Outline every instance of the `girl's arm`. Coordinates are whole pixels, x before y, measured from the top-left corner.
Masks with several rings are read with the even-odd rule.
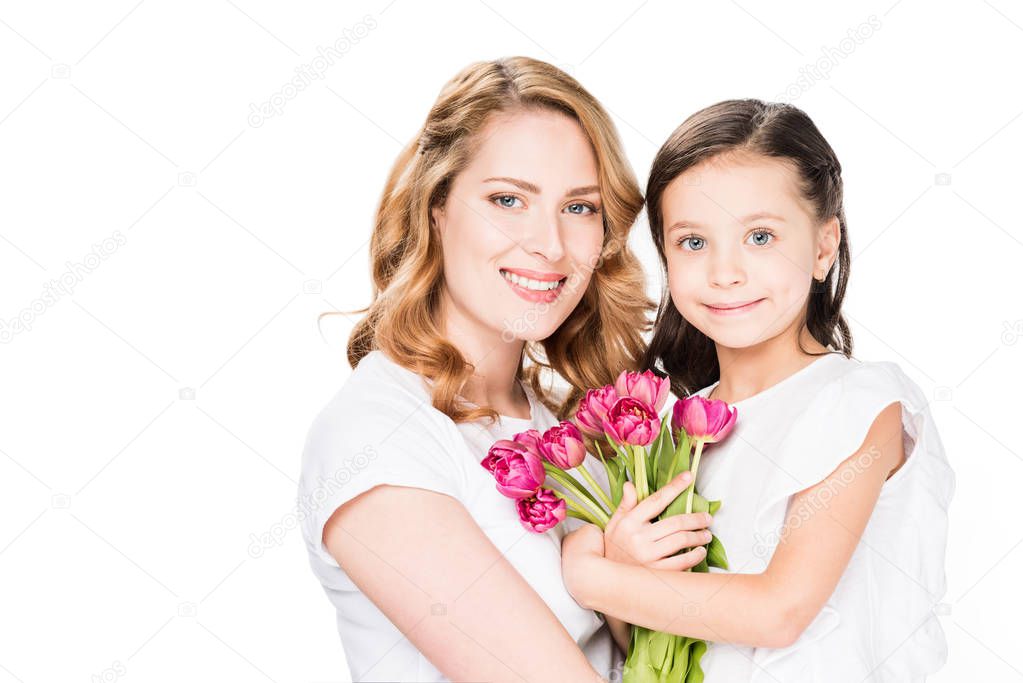
[[[446,494],[416,488],[386,485],[377,486],[337,508],[324,527],[323,542],[344,571],[409,640],[449,679],[511,682],[556,680],[603,681],[575,642],[541,598],[503,556],[460,503]]]
[[[604,543],[598,528],[588,524],[564,539],[562,550],[565,583],[580,604],[647,628],[714,641],[739,643],[759,647],[785,647],[796,641],[834,591],[868,521],[886,477],[903,462],[901,406],[895,402],[883,410],[874,421],[861,447],[821,482],[793,496],[788,511],[814,510],[806,521],[798,514],[786,519],[799,519],[799,523],[782,529],[782,537],[766,570],[759,574],[700,573],[658,570],[610,561],[603,556]],[[870,464],[864,467],[858,457],[864,451],[871,453]],[[820,493],[826,489],[832,494],[826,506],[822,506]],[[842,476],[848,467],[855,475],[850,482]]]
[[[605,614],[604,615],[613,638],[622,652],[627,655],[631,637],[631,628],[629,624],[617,618]]]

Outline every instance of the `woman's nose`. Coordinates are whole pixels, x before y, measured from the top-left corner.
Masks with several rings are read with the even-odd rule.
[[[550,262],[558,262],[564,255],[564,246],[559,218],[547,216],[538,216],[536,220],[530,221],[521,243],[522,247],[531,254],[539,256]]]

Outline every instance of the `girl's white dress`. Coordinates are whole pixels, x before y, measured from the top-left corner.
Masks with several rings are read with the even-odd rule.
[[[713,642],[702,660],[707,682],[916,682],[942,667],[947,657],[946,639],[935,609],[946,593],[945,566],[948,508],[956,483],[922,390],[893,362],[863,362],[831,352],[760,393],[733,404],[739,412],[735,429],[721,442],[705,446],[696,482],[702,495],[723,501],[711,528],[725,546],[731,573],[764,572],[778,544],[790,496],[825,479],[861,446],[874,419],[889,403],[902,403],[906,463],[885,483],[862,538],[835,590],[817,617],[793,645],[783,648],[756,648]],[[841,493],[838,486],[795,515],[793,524],[826,507],[830,498]],[[840,481],[849,482],[860,465],[855,463]],[[696,392],[706,398],[718,382]],[[853,462],[868,464],[869,449]]]

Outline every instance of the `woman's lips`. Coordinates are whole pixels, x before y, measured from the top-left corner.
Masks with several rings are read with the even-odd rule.
[[[718,306],[706,304],[705,305],[710,312],[715,315],[727,316],[742,315],[754,309],[763,299],[759,299],[744,304],[734,305],[734,304]]]
[[[565,285],[565,280],[562,280],[560,284],[553,289],[542,291],[529,289],[514,283],[506,278],[501,277],[511,289],[522,298],[531,302],[539,302],[550,303],[557,299]]]

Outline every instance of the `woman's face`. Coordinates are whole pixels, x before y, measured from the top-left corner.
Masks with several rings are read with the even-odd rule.
[[[720,346],[740,349],[775,337],[803,320],[813,275],[820,276],[833,263],[840,235],[837,217],[818,225],[805,201],[798,195],[797,174],[790,162],[759,156],[731,156],[717,156],[685,171],[667,186],[661,203],[670,294],[675,305],[684,318]]]
[[[479,133],[470,164],[455,177],[444,205],[431,212],[442,243],[446,316],[463,331],[470,327],[491,332],[505,343],[517,340],[541,340],[551,335],[572,312],[586,290],[604,243],[597,161],[589,141],[578,123],[564,114],[543,110],[495,113]]]

